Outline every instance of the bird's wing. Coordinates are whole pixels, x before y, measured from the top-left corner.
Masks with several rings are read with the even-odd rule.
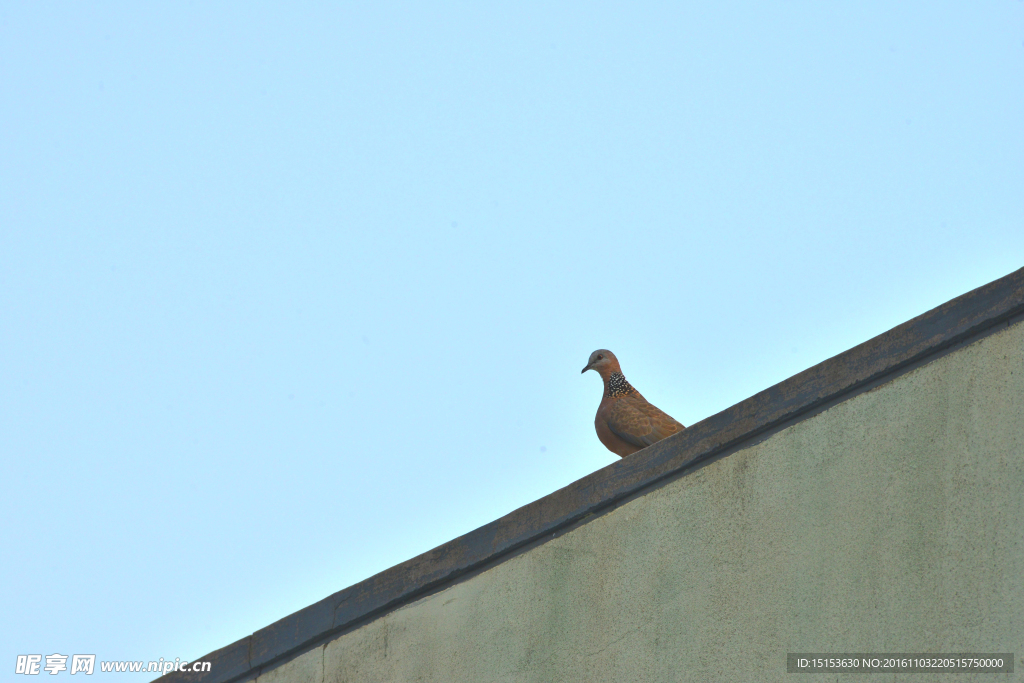
[[[617,400],[608,412],[606,419],[609,429],[621,439],[639,448],[643,448],[683,429],[683,425],[641,397],[628,396]]]

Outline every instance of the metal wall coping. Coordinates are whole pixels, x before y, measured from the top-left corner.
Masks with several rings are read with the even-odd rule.
[[[173,672],[156,679],[162,683],[238,683],[255,679],[258,675],[405,604],[442,589],[569,530],[632,499],[730,453],[745,448],[790,425],[881,384],[953,350],[1024,319],[1024,268],[946,303],[849,350],[816,365],[666,439],[584,477],[571,484],[475,530],[325,598],[196,661],[212,662],[209,673]]]

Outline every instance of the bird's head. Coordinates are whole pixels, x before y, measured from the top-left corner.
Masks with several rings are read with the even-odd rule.
[[[613,353],[605,349],[600,349],[593,352],[590,356],[587,364],[581,372],[581,374],[592,369],[598,372],[602,377],[606,377],[614,372],[621,372],[618,360]]]

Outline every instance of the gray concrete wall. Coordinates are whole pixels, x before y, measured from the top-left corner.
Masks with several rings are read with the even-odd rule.
[[[490,681],[681,681],[864,680],[861,674],[786,675],[786,652],[1012,652],[1024,656],[1024,324],[1016,324],[780,431],[764,441],[708,465],[464,581],[383,616],[262,675],[258,683],[428,681],[479,683]],[[872,675],[869,680],[1015,680],[1018,675]]]

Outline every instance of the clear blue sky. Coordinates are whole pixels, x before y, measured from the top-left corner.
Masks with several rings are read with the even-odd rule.
[[[0,453],[3,459],[0,667],[11,673],[16,654],[94,653],[102,660],[194,659],[366,577],[458,536],[615,461],[593,433],[600,379],[579,373],[591,351],[602,346],[617,352],[627,376],[651,401],[687,425],[1024,264],[1024,2],[444,3],[52,3],[11,1],[0,4]]]

